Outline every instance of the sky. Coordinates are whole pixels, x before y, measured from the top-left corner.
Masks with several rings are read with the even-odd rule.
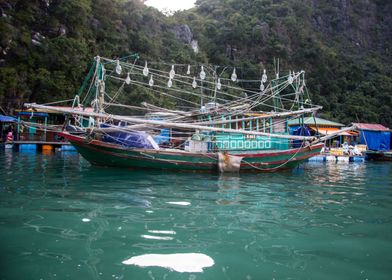
[[[193,7],[196,0],[148,0],[144,3],[149,6],[152,6],[160,10],[166,9],[174,11],[188,9]]]

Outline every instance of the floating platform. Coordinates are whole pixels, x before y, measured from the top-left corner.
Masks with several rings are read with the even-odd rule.
[[[338,162],[342,163],[355,162],[364,162],[365,160],[365,156],[345,156],[327,155],[318,155],[308,159],[308,161],[313,162]]]
[[[50,153],[54,151],[76,151],[76,149],[68,142],[59,142],[37,141],[15,141],[13,142],[12,143],[14,148],[19,151],[22,152],[28,152],[26,151],[32,152],[41,151],[46,154]]]
[[[69,144],[67,145],[62,145],[61,147],[61,151],[75,151],[75,152],[77,151],[74,146],[73,146]]]

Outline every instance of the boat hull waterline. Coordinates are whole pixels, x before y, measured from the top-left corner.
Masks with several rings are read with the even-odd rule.
[[[164,149],[160,150],[146,149],[134,149],[124,148],[118,145],[111,144],[96,140],[89,141],[85,138],[64,132],[60,135],[68,140],[87,161],[94,165],[131,168],[159,169],[168,170],[195,171],[218,172],[218,153],[192,153],[180,150],[170,150]],[[262,172],[293,168],[309,158],[319,154],[324,144],[320,143],[308,147],[277,151],[254,151],[253,153],[231,154],[243,157],[240,167],[240,172],[247,171]]]

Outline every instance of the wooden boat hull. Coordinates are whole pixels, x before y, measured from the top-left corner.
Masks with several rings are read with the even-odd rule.
[[[218,153],[194,153],[178,150],[170,150],[134,149],[124,148],[120,146],[96,140],[89,141],[82,137],[70,134],[65,132],[60,134],[69,141],[86,160],[96,165],[132,168],[141,168],[190,171],[197,171],[218,172]],[[280,169],[292,168],[301,162],[320,153],[323,144],[318,144],[310,147],[278,151],[255,151],[251,153],[241,154],[233,154],[244,158],[241,161],[240,171],[274,171]]]
[[[370,150],[366,151],[366,158],[367,160],[382,161],[392,161],[392,151],[373,151]]]

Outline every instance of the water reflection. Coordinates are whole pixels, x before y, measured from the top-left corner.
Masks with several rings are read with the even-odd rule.
[[[346,181],[358,181],[358,180],[363,182],[363,179],[366,178],[366,163],[352,163],[338,164],[334,162],[328,162],[324,163],[320,162],[310,162],[306,164],[308,170],[313,169],[317,170],[319,176],[314,176],[315,182],[320,183],[324,183],[328,182],[333,183],[339,183],[339,182],[343,183]]]
[[[10,149],[5,149],[4,154],[4,161],[3,168],[6,170],[10,170],[12,165],[13,160],[13,156],[14,154],[12,150]]]
[[[218,179],[218,190],[219,196],[220,198],[216,200],[217,205],[218,204],[223,205],[235,204],[239,202],[241,198],[240,197],[239,192],[241,179],[239,174],[221,174]]]

